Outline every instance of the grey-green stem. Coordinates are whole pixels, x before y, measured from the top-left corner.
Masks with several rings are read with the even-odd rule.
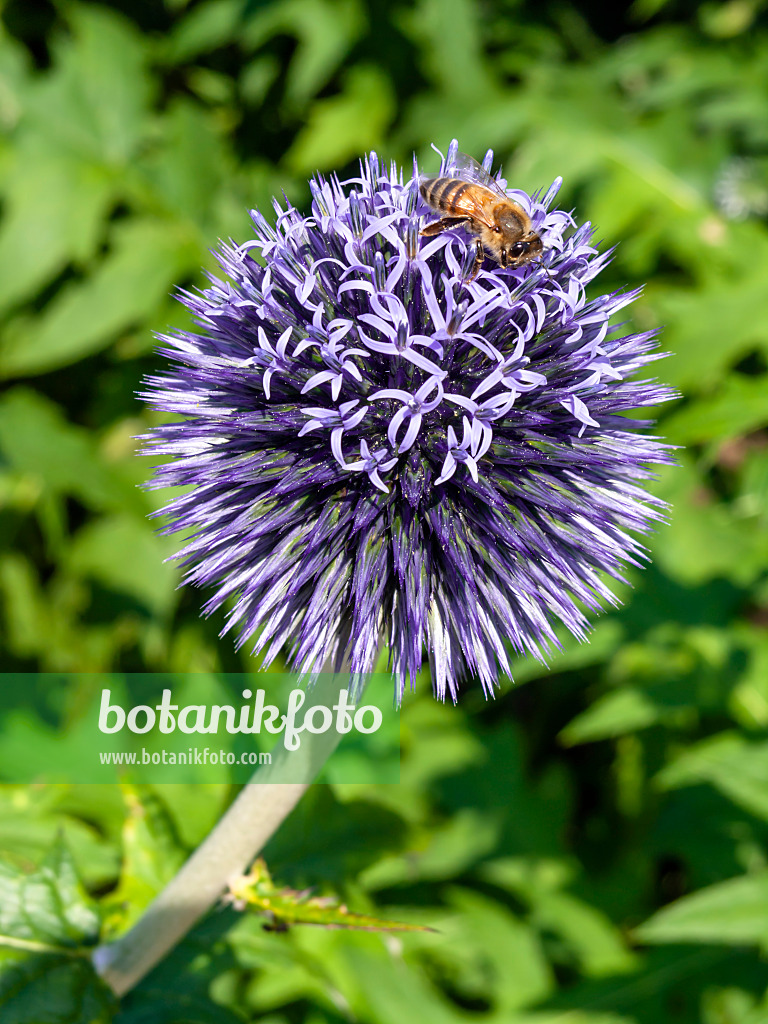
[[[335,729],[319,734],[302,733],[300,750],[287,752],[282,744],[277,747],[271,764],[261,766],[208,836],[130,930],[115,942],[98,947],[93,953],[93,963],[98,973],[119,997],[131,990],[179,941],[227,890],[230,881],[240,877],[298,802],[342,737]],[[322,676],[312,691],[313,703],[333,704],[349,676]],[[296,780],[286,783],[273,780],[282,778]]]

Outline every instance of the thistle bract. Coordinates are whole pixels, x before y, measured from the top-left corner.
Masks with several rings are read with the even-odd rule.
[[[606,582],[645,557],[637,537],[663,514],[663,504],[642,489],[652,464],[671,461],[666,446],[639,430],[649,424],[625,413],[672,397],[668,389],[634,375],[656,357],[653,333],[624,333],[610,319],[637,296],[633,291],[586,298],[585,289],[609,259],[592,245],[590,225],[575,226],[568,213],[550,209],[559,181],[541,198],[510,190],[545,243],[543,262],[508,271],[490,263],[468,281],[476,251],[470,235],[455,229],[425,240],[419,227],[434,216],[419,197],[417,169],[410,181],[371,154],[353,179],[313,180],[311,216],[275,202],[276,224],[254,211],[254,238],[243,245],[221,245],[218,257],[225,276],[200,293],[183,293],[198,329],[161,338],[171,369],[147,382],[146,398],[157,408],[184,417],[153,430],[149,449],[166,460],[157,468],[153,486],[181,485],[185,490],[164,508],[168,531],[187,531],[181,557],[187,582],[213,590],[204,611],[226,608],[226,627],[270,660],[283,648],[292,666],[306,673],[345,660],[355,675],[372,670],[382,643],[387,646],[399,696],[415,679],[427,651],[436,695],[456,697],[459,681],[471,674],[491,693],[513,650],[543,657],[558,643],[554,629],[561,622],[580,639],[586,634],[588,612],[614,600]],[[448,171],[457,149],[454,142],[441,170]]]

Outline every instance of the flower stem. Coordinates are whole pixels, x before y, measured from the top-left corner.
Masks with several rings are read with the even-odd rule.
[[[270,764],[261,766],[208,836],[146,910],[130,931],[114,942],[97,948],[93,954],[93,966],[118,997],[132,989],[176,944],[214,904],[226,890],[229,882],[242,874],[296,805],[337,745],[341,737],[334,727],[323,733],[302,732],[300,749],[288,752],[282,744],[277,747]],[[349,678],[329,674],[320,677],[311,691],[316,702],[331,706]]]

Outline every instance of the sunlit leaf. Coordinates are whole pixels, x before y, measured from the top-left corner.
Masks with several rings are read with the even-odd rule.
[[[686,896],[659,911],[634,931],[636,938],[643,943],[674,943],[693,942],[735,945],[746,944],[764,944],[768,942],[768,873],[764,872],[752,876],[730,879]]]
[[[179,235],[172,224],[149,219],[127,221],[115,228],[114,247],[95,273],[83,281],[66,285],[42,316],[17,322],[7,336],[0,354],[0,374],[7,377],[41,373],[69,364],[109,345],[121,331],[146,320],[158,307],[179,277],[197,266],[198,252],[186,237]]]
[[[147,521],[125,515],[114,515],[94,522],[82,528],[74,539],[66,560],[70,571],[88,576],[115,590],[129,594],[158,614],[168,612],[175,600],[175,590],[178,574],[177,569],[164,560],[171,555],[167,545],[154,531]]]
[[[758,518],[741,516],[731,503],[722,500],[705,486],[690,456],[679,454],[680,465],[671,470],[662,470],[657,492],[672,505],[669,524],[648,540],[655,562],[667,576],[685,586],[695,586],[714,577],[721,577],[746,586],[757,578],[768,561],[768,535]]]
[[[201,226],[204,232],[201,236],[202,245],[211,240],[215,230],[212,221],[212,210],[219,201],[222,173],[232,173],[233,168],[221,137],[215,130],[211,118],[192,102],[177,101],[166,113],[163,126],[165,145],[147,160],[146,171],[154,192],[172,214],[186,218]],[[148,248],[157,248],[156,240],[147,240]],[[169,224],[165,232],[171,237],[175,228]],[[248,222],[243,209],[243,226]]]
[[[316,101],[310,112],[306,126],[298,135],[287,157],[289,167],[297,173],[309,173],[312,168],[328,169],[345,163],[360,152],[380,146],[395,109],[392,87],[387,78],[373,65],[356,65],[347,75],[344,91],[340,95]]]
[[[183,63],[235,39],[247,5],[247,0],[209,0],[198,4],[183,18],[177,23],[174,30],[164,42],[161,53],[169,63]]]
[[[285,33],[297,38],[298,46],[287,70],[285,100],[290,107],[301,108],[326,84],[332,72],[338,68],[365,25],[364,6],[357,0],[281,0],[283,2],[264,6],[252,4],[242,34],[243,43],[249,48],[263,47],[273,36]]]
[[[483,973],[474,993],[475,997],[490,996],[500,1012],[510,1012],[534,1005],[549,996],[554,988],[554,979],[540,939],[534,927],[494,901],[471,890],[455,888],[450,893],[450,901],[458,912],[449,947],[461,964],[471,960],[479,960]]]
[[[649,698],[640,691],[628,688],[609,693],[598,699],[585,711],[572,720],[559,734],[559,738],[564,745],[569,746],[618,736],[653,725],[659,719],[659,710]]]
[[[63,843],[59,840],[36,871],[28,873],[0,863],[0,945],[37,952],[75,950],[82,946],[93,945],[98,937],[100,924],[95,905],[88,899],[79,882],[71,856]]]
[[[741,274],[735,279],[711,280],[706,288],[686,289],[682,287],[649,288],[647,299],[660,323],[665,323],[665,344],[672,353],[664,368],[664,376],[678,387],[712,386],[720,381],[725,369],[756,348],[764,352],[768,351],[768,297],[763,286],[763,271],[746,276]],[[766,259],[766,250],[755,254],[757,267],[762,266]]]
[[[682,444],[699,443],[715,439],[723,441],[754,430],[768,423],[768,382],[764,376],[747,377],[741,376],[729,376],[714,395],[702,398],[678,411],[666,420],[665,426],[672,441]]]
[[[705,782],[710,782],[736,803],[762,819],[768,820],[768,743],[752,743],[732,732],[717,734],[691,747],[672,760],[657,776],[658,784],[665,788],[673,788]]]
[[[123,785],[122,790],[127,809],[122,838],[124,858],[118,887],[110,894],[109,903],[112,912],[105,925],[108,930],[124,931],[132,925],[151,901],[173,876],[185,860],[186,852],[180,843],[171,819],[158,796],[146,789]]]
[[[104,228],[104,218],[115,195],[115,184],[102,168],[54,149],[47,140],[35,134],[28,134],[15,151],[5,186],[6,213],[0,228],[0,264],[4,267],[0,279],[0,307],[6,308],[28,298],[39,288],[64,269],[69,262],[83,263],[93,255]]]
[[[63,152],[76,153],[106,166],[123,166],[131,157],[144,132],[148,104],[154,86],[146,71],[147,53],[136,27],[127,19],[101,4],[72,4],[68,10],[71,33],[59,33],[54,48],[55,73],[41,79],[29,106],[30,123],[35,125],[47,139]]]
[[[67,422],[60,409],[41,395],[25,388],[17,388],[7,392],[0,400],[0,451],[11,466],[53,491],[75,496],[87,506],[96,509],[133,507],[140,515],[148,510],[135,488],[129,486],[109,468],[93,435],[83,428]]]

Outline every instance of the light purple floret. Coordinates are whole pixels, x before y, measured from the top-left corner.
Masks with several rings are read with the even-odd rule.
[[[221,245],[218,257],[226,277],[202,292],[182,295],[199,329],[161,337],[171,369],[146,381],[145,397],[155,408],[184,417],[154,429],[147,446],[160,459],[152,486],[185,488],[164,510],[168,532],[186,531],[187,541],[180,554],[189,584],[213,589],[204,613],[226,607],[226,625],[270,660],[284,648],[293,667],[308,673],[345,659],[355,675],[372,671],[382,643],[388,648],[399,700],[428,652],[435,694],[456,699],[460,680],[475,675],[489,695],[516,651],[542,658],[559,644],[553,628],[561,622],[581,640],[589,629],[585,612],[616,601],[605,581],[646,558],[637,537],[663,516],[664,504],[642,488],[653,464],[672,462],[668,447],[641,430],[651,423],[625,414],[675,397],[668,388],[633,376],[658,356],[652,332],[624,334],[609,322],[638,292],[586,297],[585,289],[611,257],[590,245],[592,229],[551,206],[560,180],[541,198],[510,190],[544,240],[543,261],[506,271],[488,260],[475,279],[467,282],[476,251],[468,234],[453,230],[422,239],[419,225],[435,216],[418,195],[418,171],[410,182],[371,153],[354,179],[314,179],[311,217],[275,202],[276,227],[254,210],[255,237],[243,246]],[[454,142],[442,167],[450,168],[457,147]]]

